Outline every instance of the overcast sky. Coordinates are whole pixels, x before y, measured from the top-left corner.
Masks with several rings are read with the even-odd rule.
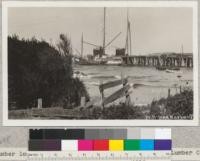
[[[66,33],[71,38],[73,49],[76,49],[80,51],[81,41],[81,34],[84,33],[84,40],[98,45],[102,45],[103,29],[103,8],[9,8],[8,13],[8,27],[9,35],[16,34],[21,38],[30,38],[34,36],[38,39],[42,38],[54,44],[58,41],[60,33]],[[182,43],[184,48],[184,52],[192,52],[192,8],[154,8],[129,8],[129,18],[131,23],[132,41],[132,54],[144,54],[158,52],[180,52]],[[121,48],[125,46],[126,28],[126,18],[127,8],[107,8],[106,21],[106,42],[108,43],[117,33],[122,32],[122,34],[107,48],[106,53],[113,54],[116,46]],[[84,54],[92,54],[92,49],[95,47],[84,44]]]

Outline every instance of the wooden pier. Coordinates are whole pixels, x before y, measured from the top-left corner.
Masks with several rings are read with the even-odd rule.
[[[193,57],[192,53],[183,53],[185,54],[171,53],[173,54],[169,54],[153,55],[145,55],[137,56],[139,55],[129,56],[124,56],[122,57],[123,63],[123,65],[138,66],[153,66],[158,67],[156,66],[171,67],[183,67],[192,68],[193,66]]]

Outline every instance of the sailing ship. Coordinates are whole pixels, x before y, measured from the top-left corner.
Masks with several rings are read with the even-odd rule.
[[[106,44],[106,33],[105,35],[106,27],[106,9],[104,6],[104,17],[103,37],[103,41],[102,45],[97,45],[83,40],[83,35],[82,33],[81,44],[81,58],[76,61],[76,64],[83,65],[116,65],[121,63],[123,61],[118,61],[120,60],[115,58],[113,59],[106,54],[106,49],[112,42],[118,38],[121,33],[120,31],[111,41]],[[90,45],[95,47],[95,49],[93,49],[93,55],[89,55],[91,56],[86,59],[87,58],[83,58],[83,44],[85,44]]]

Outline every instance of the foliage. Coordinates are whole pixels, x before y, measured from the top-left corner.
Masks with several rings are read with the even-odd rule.
[[[166,98],[161,98],[161,99],[157,101],[153,101],[150,106],[150,116],[156,118],[154,119],[158,119],[158,115],[160,117],[164,116],[164,117],[168,116],[167,118],[175,119],[179,118],[179,119],[183,118],[182,119],[186,117],[188,119],[192,117],[189,117],[193,115],[193,90],[191,89],[184,89],[184,91],[173,96],[171,96],[165,99]]]
[[[139,107],[131,105],[127,106],[127,105],[124,104],[126,103],[121,103],[118,105],[112,105],[104,109],[102,113],[103,118],[101,119],[144,119],[144,116],[142,112]]]
[[[152,101],[151,105],[150,106],[150,116],[156,119],[159,119],[159,116],[161,116],[161,110],[159,106],[159,103],[158,105],[156,101]]]
[[[61,34],[60,35],[60,41],[57,45],[59,53],[63,55],[63,56],[67,56],[72,55],[72,49],[71,45],[70,41],[71,43],[70,39],[68,39],[67,35]]]
[[[41,41],[35,39],[35,38],[24,40],[26,39],[20,39],[15,35],[11,37],[8,37],[8,84],[9,104],[9,108],[14,103],[17,109],[23,108],[27,108],[31,107],[36,106],[36,102],[38,98],[43,98],[43,107],[48,107],[56,105],[60,105],[63,106],[64,104],[71,105],[78,105],[80,101],[80,96],[86,96],[87,100],[89,97],[84,85],[80,80],[73,78],[72,62],[72,58],[71,54],[64,55],[55,48],[43,40]],[[65,45],[65,52],[67,51],[67,47]],[[68,53],[71,52],[69,47]],[[68,46],[70,43],[68,41]]]
[[[191,90],[185,90],[179,94],[177,94],[174,96],[173,97],[169,97],[166,104],[166,108],[167,112],[169,115],[180,116],[186,116],[193,115],[193,91]]]

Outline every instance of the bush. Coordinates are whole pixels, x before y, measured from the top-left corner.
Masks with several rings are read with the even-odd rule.
[[[180,116],[186,116],[193,115],[193,91],[191,90],[184,90],[183,92],[172,97],[169,97],[167,100],[166,108],[167,112],[169,115]]]
[[[72,56],[70,54],[66,55],[62,55],[56,48],[44,41],[39,41],[34,38],[26,40],[24,39],[21,40],[16,36],[9,37],[8,38],[8,87],[9,103],[9,107],[15,105],[17,109],[21,109],[28,108],[35,106],[38,98],[43,98],[43,107],[49,107],[57,105],[64,106],[62,105],[66,104],[70,106],[74,105],[75,106],[79,104],[81,96],[85,96],[89,100],[89,96],[83,83],[79,80],[73,78],[72,60]]]
[[[161,115],[161,111],[159,107],[159,105],[156,101],[152,101],[151,105],[150,106],[150,115],[152,118],[159,119],[159,118]]]
[[[104,109],[102,113],[103,118],[101,119],[144,119],[145,117],[143,113],[141,111],[139,107],[135,106],[132,105],[128,106],[123,103],[118,104],[120,105],[112,105]]]
[[[184,89],[184,91],[173,96],[171,96],[167,98],[161,98],[161,99],[157,101],[153,101],[150,106],[150,116],[156,118],[164,116],[168,116],[168,117],[176,119],[177,118],[184,118],[186,117],[191,118],[190,116],[194,115],[193,114],[193,90],[191,89]]]

